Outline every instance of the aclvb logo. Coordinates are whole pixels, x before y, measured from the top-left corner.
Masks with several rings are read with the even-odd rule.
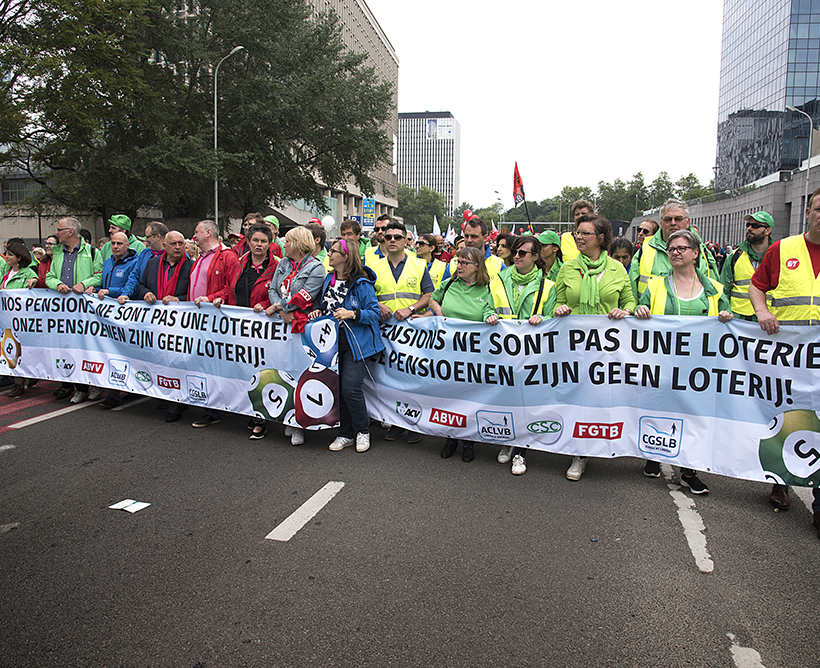
[[[512,412],[505,412],[485,411],[481,410],[476,412],[476,419],[479,435],[484,441],[499,442],[505,442],[513,440],[515,437],[514,421]]]
[[[116,385],[125,386],[129,376],[130,362],[126,360],[113,360],[109,360],[109,383]]]

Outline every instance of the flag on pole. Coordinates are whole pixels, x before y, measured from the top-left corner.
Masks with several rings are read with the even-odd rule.
[[[514,237],[516,234],[516,225],[514,224],[512,226],[511,233]]]
[[[432,234],[436,235],[440,235],[442,234],[441,229],[437,220],[437,218],[434,214],[434,220],[433,225]]]
[[[494,221],[492,223],[492,230],[494,231],[498,231],[496,225]]]
[[[516,206],[519,206],[525,199],[524,189],[522,179],[521,179],[516,160],[514,171],[514,181],[513,198]]]
[[[448,230],[445,239],[448,243],[452,243],[455,240],[456,236],[455,232],[453,230],[451,225],[448,225]]]

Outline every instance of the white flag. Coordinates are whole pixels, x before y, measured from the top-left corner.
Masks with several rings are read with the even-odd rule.
[[[434,214],[434,220],[432,232],[433,235],[441,235],[442,233],[436,216]]]
[[[497,227],[493,219],[492,226],[492,230],[498,232]]]
[[[449,227],[448,225],[448,230],[445,239],[448,243],[451,243],[455,241],[456,235],[452,228],[451,224]]]

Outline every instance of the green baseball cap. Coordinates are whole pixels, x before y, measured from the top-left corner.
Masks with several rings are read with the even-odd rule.
[[[132,226],[132,221],[127,215],[119,214],[111,217],[108,222],[109,225],[112,225],[126,231],[130,231]]]
[[[745,221],[755,220],[766,225],[770,228],[773,228],[774,223],[773,218],[770,214],[764,211],[760,211],[753,214],[747,215],[743,217]]]
[[[560,238],[556,232],[551,230],[548,230],[538,235],[539,241],[543,244],[553,244],[558,246],[562,245],[561,244]]]
[[[263,218],[263,221],[270,224],[276,226],[278,229],[279,225],[279,221],[277,217],[273,215],[270,215]]]

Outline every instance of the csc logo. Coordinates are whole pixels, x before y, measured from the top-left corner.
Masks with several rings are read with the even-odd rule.
[[[527,428],[531,433],[540,434],[549,434],[560,433],[564,427],[560,422],[552,420],[543,420],[528,424]]]

